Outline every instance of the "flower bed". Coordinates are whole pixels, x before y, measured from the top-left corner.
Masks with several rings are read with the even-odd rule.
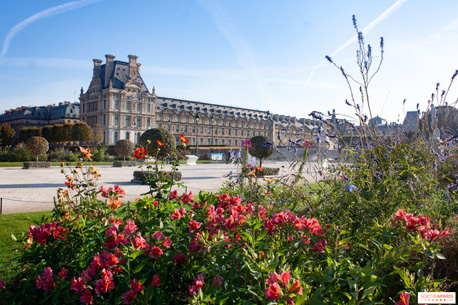
[[[51,166],[51,162],[41,161],[24,161],[23,164],[23,169],[38,168],[50,168]]]
[[[136,167],[137,165],[137,161],[113,161],[113,167]]]
[[[134,171],[133,175],[133,179],[137,181],[144,182],[148,182],[150,178],[151,179],[157,179],[164,178],[168,180],[172,179],[176,181],[180,181],[182,178],[182,173],[178,171],[166,172],[168,171],[160,171],[156,172],[152,171],[148,172],[149,171]]]

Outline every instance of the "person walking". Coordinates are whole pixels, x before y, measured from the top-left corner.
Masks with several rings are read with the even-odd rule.
[[[228,164],[231,160],[232,149],[231,149],[227,151],[226,156],[226,164]]]

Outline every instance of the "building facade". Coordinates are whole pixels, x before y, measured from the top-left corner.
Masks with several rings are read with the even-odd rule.
[[[155,88],[149,91],[140,74],[140,66],[137,62],[137,56],[129,55],[129,62],[115,61],[115,57],[111,55],[105,55],[106,59],[105,63],[98,59],[94,59],[93,76],[87,92],[81,89],[80,99],[81,107],[81,120],[85,122],[92,127],[96,124],[101,125],[104,131],[104,144],[112,145],[121,139],[128,139],[138,144],[140,135],[149,128],[163,128],[169,130],[175,137],[178,144],[180,135],[184,135],[189,140],[188,145],[203,146],[219,146],[240,147],[244,141],[256,135],[263,135],[272,139],[275,145],[287,141],[307,138],[322,123],[313,119],[298,119],[294,117],[272,114],[268,111],[258,110],[156,96]]]
[[[46,106],[38,106],[30,107],[24,106],[14,109],[6,110],[0,117],[0,124],[3,123],[9,124],[17,133],[21,129],[27,127],[42,127],[48,125],[72,123],[80,122],[80,103],[71,103],[68,101],[64,102],[60,102],[57,106],[55,104]]]

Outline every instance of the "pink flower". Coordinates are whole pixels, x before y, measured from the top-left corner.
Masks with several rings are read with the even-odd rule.
[[[242,146],[246,148],[251,148],[252,146],[252,145],[251,141],[244,141],[243,143],[242,141]]]
[[[164,242],[163,240],[162,244],[165,248],[169,249],[172,243],[171,239],[169,237],[165,237]]]
[[[140,249],[144,249],[147,245],[147,244],[146,240],[142,237],[140,232],[138,232],[137,231],[136,236],[133,241],[133,245],[135,249],[142,248]]]
[[[46,267],[44,270],[43,274],[42,275],[44,280],[48,281],[52,280],[53,271],[52,270],[50,267]]]
[[[169,201],[170,200],[174,199],[178,197],[177,190],[175,190],[170,193],[168,199],[169,197]]]
[[[189,195],[185,193],[183,195],[181,199],[183,203],[187,203],[192,202],[192,201],[194,198],[193,194],[192,193],[191,191],[189,194]]]
[[[290,271],[286,271],[288,272],[283,272],[280,276],[279,278],[281,281],[284,287],[287,288],[288,283],[291,278],[290,273]]]
[[[77,292],[77,293],[81,293],[84,289],[88,288],[87,287],[84,283],[83,279],[80,276],[77,281],[75,277],[72,280],[71,286],[70,290],[73,290]]]
[[[107,197],[107,191],[103,185],[100,187],[101,196],[103,197]]]
[[[163,238],[163,232],[159,230],[155,232],[151,237],[156,240],[159,241]]]
[[[130,290],[127,291],[127,292],[121,295],[121,297],[124,301],[124,304],[129,304],[133,301],[135,300],[136,295],[134,291]]]
[[[289,294],[293,293],[297,295],[301,295],[303,294],[303,290],[302,288],[299,280],[296,280],[288,291],[287,294]]]
[[[194,220],[193,220],[189,222],[190,227],[189,230],[190,233],[193,233],[201,227],[201,223],[197,222]]]
[[[93,297],[91,291],[88,289],[86,289],[81,296],[80,299],[81,302],[87,304],[93,304]]]
[[[177,264],[181,264],[184,263],[185,259],[186,259],[186,255],[182,253],[178,254],[175,254],[173,258],[174,258],[174,262]]]
[[[137,293],[144,290],[145,287],[139,282],[138,281],[137,279],[132,279],[130,283],[131,287],[132,290],[136,293]]]
[[[319,242],[315,243],[314,248],[313,247],[312,252],[319,252],[324,253],[325,251],[325,247],[327,244],[327,240],[325,239]]]
[[[139,229],[138,228],[132,220],[128,220],[126,223],[126,225],[123,231],[126,235],[132,235],[130,234],[134,231]]]
[[[68,275],[68,273],[66,269],[62,267],[61,268],[61,269],[58,275],[58,277],[63,278],[61,279],[66,279]]]
[[[151,283],[151,285],[159,287],[161,284],[160,279],[158,274],[155,274],[153,277],[153,279]]]
[[[204,284],[204,277],[202,273],[200,273],[194,281],[194,285],[190,286],[188,286],[188,289],[191,295],[195,295],[198,294]]]
[[[117,195],[118,196],[125,196],[125,191],[122,189],[117,185],[114,186],[114,191]]]
[[[0,289],[6,289],[6,284],[4,280],[0,280]]]
[[[280,278],[280,276],[275,272],[271,272],[269,277],[270,278],[266,279],[265,284],[267,285],[271,285],[275,283],[277,283],[277,282]]]
[[[222,281],[221,280],[217,275],[214,279],[213,284],[212,282],[212,286],[216,285],[220,286],[222,285]]]
[[[266,216],[266,210],[261,204],[258,208],[258,212],[260,219],[264,219]]]
[[[150,256],[153,258],[161,256],[163,253],[162,249],[158,248],[160,247],[154,246],[153,246],[151,250],[151,252]]]
[[[175,220],[181,218],[182,216],[179,210],[177,209],[175,209],[175,210],[171,217],[171,220]]]
[[[307,148],[311,148],[312,145],[311,142],[305,141],[303,144],[304,147]]]
[[[265,294],[268,299],[268,300],[273,301],[278,299],[281,295],[281,289],[278,283],[276,282],[272,284],[270,284],[268,289],[265,289]]]
[[[400,300],[394,305],[409,305],[410,295],[411,294],[407,292],[405,293],[401,293],[400,298]]]

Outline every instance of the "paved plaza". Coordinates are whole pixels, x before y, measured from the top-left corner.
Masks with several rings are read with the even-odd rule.
[[[0,197],[2,201],[2,214],[52,210],[53,206],[53,199],[56,195],[58,187],[66,189],[65,181],[65,177],[61,172],[61,167],[53,167],[46,169],[24,169],[17,167],[0,168]],[[179,192],[190,191],[197,195],[201,190],[213,192],[217,192],[223,183],[229,180],[228,175],[234,176],[241,170],[232,164],[212,163],[211,164],[181,165],[178,170],[182,172],[183,178],[181,182],[184,186]],[[117,168],[109,166],[94,166],[102,176],[96,185],[101,186],[110,187],[117,185],[124,189],[126,193],[124,200],[133,201],[133,199],[150,190],[148,186],[131,181],[133,177],[133,172],[139,168],[135,167],[129,167]],[[268,167],[279,167],[280,171],[279,175],[283,176],[291,174],[288,163],[269,163]],[[307,178],[311,183],[315,181],[310,174]],[[171,169],[167,165],[166,170]]]

